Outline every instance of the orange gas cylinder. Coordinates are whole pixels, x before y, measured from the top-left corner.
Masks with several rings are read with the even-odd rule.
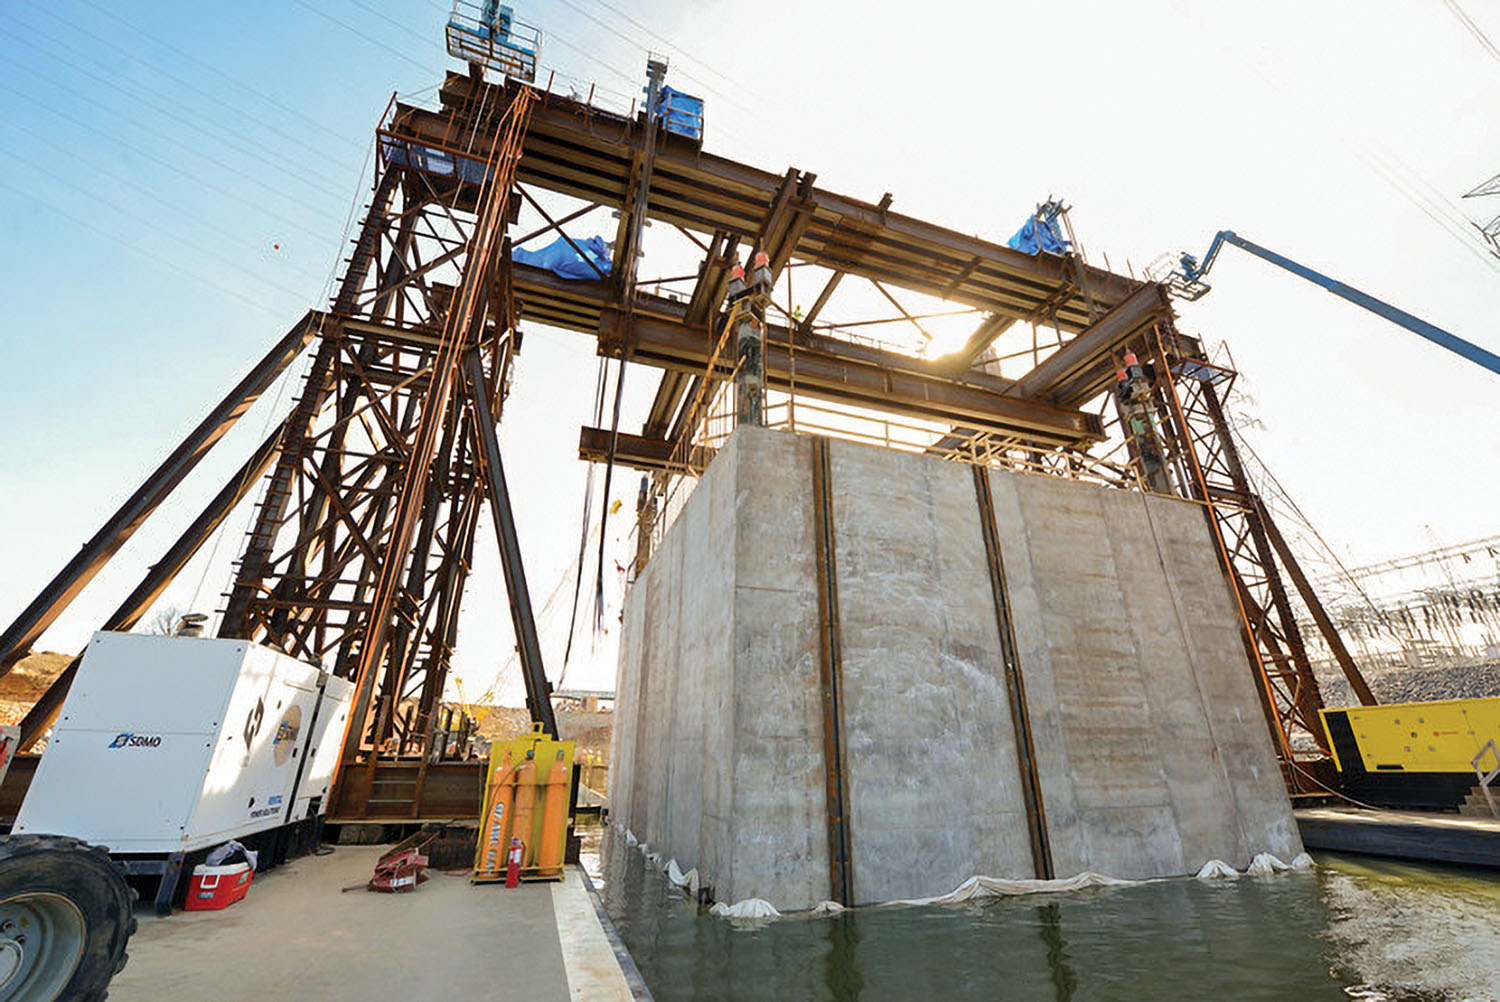
[[[528,749],[526,760],[515,770],[515,791],[513,815],[511,830],[512,836],[521,840],[527,855],[534,857],[535,840],[533,836],[534,805],[537,792],[535,781],[537,769],[534,760],[534,751]]]
[[[515,786],[510,753],[508,749],[501,763],[494,772],[495,779],[492,783],[491,803],[483,816],[484,827],[479,840],[480,854],[475,867],[475,876],[493,876],[498,874],[502,867],[503,848],[507,844],[506,835],[507,823],[512,815]]]
[[[559,749],[546,777],[543,810],[543,826],[536,862],[539,876],[552,877],[561,876],[564,857],[564,837],[566,829],[568,801],[569,767],[564,761],[564,752]]]

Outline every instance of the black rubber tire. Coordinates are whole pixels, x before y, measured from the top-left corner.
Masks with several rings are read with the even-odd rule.
[[[70,981],[55,998],[72,1002],[101,1002],[106,998],[108,983],[127,963],[126,945],[138,925],[132,911],[137,895],[124,878],[122,866],[111,859],[105,849],[67,836],[28,834],[0,837],[0,900],[27,893],[53,893],[67,898],[83,913],[86,932],[83,954]]]

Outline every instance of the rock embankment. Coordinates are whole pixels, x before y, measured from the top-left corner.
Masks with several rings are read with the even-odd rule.
[[[1500,696],[1500,664],[1489,663],[1477,665],[1436,668],[1410,668],[1384,669],[1366,672],[1366,680],[1377,699],[1383,703],[1428,701]],[[1319,670],[1317,681],[1326,707],[1339,707],[1359,705],[1347,681],[1340,673],[1329,675]]]

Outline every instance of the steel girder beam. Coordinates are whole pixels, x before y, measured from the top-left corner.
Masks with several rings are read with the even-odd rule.
[[[827,338],[812,337],[797,344],[795,381],[798,392],[857,406],[970,425],[1009,436],[1051,444],[1069,444],[1103,439],[1102,425],[1096,416],[1010,396],[1008,381],[976,375],[960,382],[935,367],[899,354],[855,346]],[[683,323],[639,314],[633,323],[633,361],[701,375],[712,350],[712,338],[707,328],[692,328]],[[788,389],[791,377],[786,329],[768,325],[765,362],[769,386]],[[618,321],[610,312],[601,317],[601,337],[608,338]]]
[[[752,253],[767,253],[773,275],[778,274],[792,257],[798,244],[812,222],[817,206],[813,185],[817,175],[809,173],[801,173],[795,168],[789,168],[773,194],[769,209],[757,235]]]
[[[659,382],[646,418],[643,424],[643,433],[649,436],[659,436],[668,429],[682,402],[685,393],[691,382],[691,378],[686,373],[674,370],[665,370],[661,373]]]
[[[1016,322],[1016,318],[997,314],[988,314],[980,323],[961,348],[943,359],[959,371],[966,370],[975,365],[980,356],[1007,330]]]
[[[1063,287],[1080,284],[1074,262],[1052,255],[1029,255],[999,244],[898,214],[873,204],[813,188],[817,211],[792,253],[797,259],[1010,316],[1026,317]],[[522,182],[614,207],[624,205],[631,180],[631,164],[646,140],[640,123],[551,94],[536,108],[517,175]],[[704,233],[721,230],[754,240],[782,177],[705,153],[697,143],[668,132],[658,137],[648,216]],[[470,109],[481,107],[481,84],[452,73],[440,92],[444,108],[435,112],[399,104],[390,132],[433,148],[452,148],[470,120]],[[1107,309],[1125,297],[1138,283],[1100,269],[1086,268],[1082,272],[1093,300]],[[1089,297],[1076,288],[1056,310],[1061,329],[1081,332],[1090,323]]]
[[[706,446],[695,446],[689,451],[678,449],[674,440],[658,436],[635,435],[620,432],[617,439],[614,462],[620,465],[646,472],[678,474],[685,469],[702,470],[714,456],[715,450]],[[578,455],[580,460],[591,462],[604,462],[609,455],[610,435],[608,429],[585,427],[580,430]]]
[[[773,286],[790,259],[796,244],[811,222],[816,205],[811,196],[815,175],[800,173],[794,168],[788,170],[774,196],[751,253],[750,263],[762,252],[767,256]],[[671,424],[671,437],[678,442],[690,441],[697,431],[696,424],[706,417],[701,407],[690,411],[691,402],[700,398],[712,399],[720,382],[717,378],[710,379],[706,386],[704,374],[696,374],[686,388],[684,396],[688,403]],[[724,293],[723,287],[709,305],[708,328],[717,330],[719,324],[718,313]],[[690,304],[687,316],[694,316],[695,312]]]
[[[825,307],[844,277],[845,272],[835,271],[829,278],[810,307],[803,316],[798,327],[799,333],[808,334],[812,332],[814,322]]]
[[[1096,416],[1045,403],[1020,399],[1008,392],[1015,382],[972,372],[958,376],[940,360],[932,362],[817,335],[798,336],[796,351],[796,384],[798,391],[894,413],[907,413],[1053,444],[1102,440],[1102,424]],[[620,345],[626,335],[618,314],[607,307],[608,287],[596,281],[567,281],[541,269],[513,263],[512,270],[517,297],[526,305],[524,316],[598,336],[602,346]],[[713,343],[707,326],[688,325],[684,305],[668,298],[639,295],[632,335],[631,361],[696,375],[702,375]],[[787,328],[767,325],[766,370],[772,386],[785,390],[791,383]]]
[[[29,652],[34,643],[133,534],[315,337],[318,332],[311,313],[288,332],[215,407],[80,550],[0,637],[0,676]]]
[[[1102,392],[1112,383],[1116,367],[1112,354],[1140,335],[1144,328],[1173,315],[1165,287],[1152,283],[1140,287],[1083,332],[1063,345],[1018,380],[1010,392],[1016,396],[1049,400],[1062,406],[1078,406]]]
[[[797,242],[810,223],[815,205],[810,196],[815,176],[789,169],[778,186],[751,254],[762,252],[768,254],[773,275],[778,275],[789,261]],[[698,279],[684,316],[689,324],[705,324],[718,313],[726,291],[728,276],[737,261],[738,238],[717,230],[698,271]],[[670,370],[663,373],[643,428],[646,436],[660,435],[675,425],[673,419],[684,398],[692,399],[698,389],[698,379]]]
[[[686,314],[688,321],[696,323],[706,323],[709,317],[717,313],[726,293],[728,277],[737,260],[738,237],[719,231],[714,234],[704,260],[700,265],[698,278],[688,304]]]

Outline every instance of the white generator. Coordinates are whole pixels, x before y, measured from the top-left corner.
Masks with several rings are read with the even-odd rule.
[[[322,811],[339,756],[353,685],[296,659],[244,640],[99,632],[91,640],[21,808],[13,832],[62,834],[109,846],[113,853],[185,853],[317,815]]]

